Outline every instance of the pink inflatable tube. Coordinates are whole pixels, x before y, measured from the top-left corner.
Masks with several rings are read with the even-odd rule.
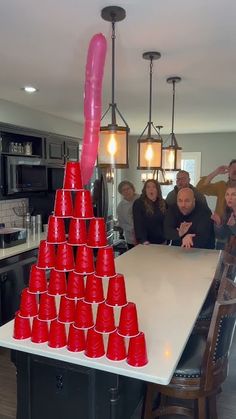
[[[100,124],[102,108],[102,84],[107,45],[106,39],[102,33],[93,36],[90,42],[87,57],[84,102],[84,114],[85,120],[81,159],[81,172],[83,185],[87,184],[91,178],[96,160],[98,149]]]

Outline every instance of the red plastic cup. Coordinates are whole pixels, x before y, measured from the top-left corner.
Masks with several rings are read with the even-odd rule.
[[[107,246],[106,226],[104,218],[99,217],[101,218],[94,218],[90,220],[89,228],[88,230],[88,234],[87,245],[94,248],[97,247],[103,247]]]
[[[14,322],[13,338],[21,340],[22,339],[26,339],[30,338],[31,334],[30,319],[28,318],[24,318],[20,316],[19,317],[19,312],[16,312]]]
[[[118,332],[121,336],[127,337],[131,337],[136,336],[139,334],[138,322],[137,311],[135,303],[131,302],[130,301],[127,305],[121,308],[120,319],[119,323]]]
[[[42,240],[40,243],[38,254],[37,267],[43,269],[50,269],[55,267],[55,249],[53,244],[47,243],[47,241],[46,240]]]
[[[95,326],[95,330],[100,333],[111,333],[115,331],[116,329],[114,315],[113,307],[109,306],[104,303],[102,303],[98,305],[96,321]]]
[[[131,338],[129,342],[128,352],[127,359],[127,363],[132,366],[136,367],[140,367],[145,366],[148,362],[147,352],[146,345],[145,336],[143,332],[140,332],[138,336],[134,337]]]
[[[47,290],[47,283],[46,274],[44,270],[38,268],[36,264],[35,264],[31,266],[29,281],[29,292],[32,293],[45,293]]]
[[[71,192],[63,189],[58,189],[56,192],[54,208],[54,215],[57,217],[65,218],[69,218],[73,216],[73,204],[72,199]]]
[[[33,319],[32,332],[31,337],[31,341],[35,343],[44,343],[48,341],[48,332],[49,334],[48,326],[47,322],[41,320],[36,317]]]
[[[110,246],[98,249],[97,259],[96,264],[96,275],[101,277],[108,276],[106,277],[111,277],[116,275],[113,248]]]
[[[79,299],[84,298],[85,292],[84,282],[84,278],[83,275],[79,274],[74,271],[70,271],[68,276],[67,295],[68,298],[76,299],[75,298]]]
[[[75,313],[75,320],[74,324],[76,328],[84,329],[88,329],[94,326],[93,314],[92,309],[92,305],[87,303],[83,300],[79,300],[77,303]]]
[[[33,317],[37,315],[38,313],[38,306],[35,294],[30,293],[28,288],[26,288],[22,290],[21,297],[20,305],[19,316],[24,317]]]
[[[50,325],[49,336],[48,342],[48,346],[54,348],[58,348],[65,347],[67,343],[66,332],[65,325],[57,320],[53,320]]]
[[[91,194],[89,190],[84,189],[77,192],[76,192],[74,208],[74,218],[89,219],[93,218],[94,216],[92,203]]]
[[[126,353],[125,341],[123,337],[118,334],[117,330],[109,335],[107,350],[106,355],[107,358],[113,361],[120,361],[126,359],[127,354]]]
[[[91,274],[87,276],[85,291],[85,296],[84,300],[88,303],[100,303],[104,301],[104,296],[102,279],[98,277],[93,274]]]
[[[109,305],[114,306],[123,306],[127,304],[126,291],[125,286],[124,275],[118,273],[117,275],[109,279],[109,280],[106,303]]]
[[[94,263],[93,252],[92,248],[90,248],[86,246],[80,246],[77,251],[76,258],[75,268],[75,272],[81,274],[85,275],[94,273]]]
[[[68,240],[68,244],[73,245],[85,245],[87,241],[87,237],[86,224],[85,220],[74,218],[75,219],[71,219],[69,227]]]
[[[82,189],[82,184],[81,173],[80,164],[81,163],[77,162],[68,161],[66,164],[65,169],[63,187],[63,189],[68,190],[74,190],[74,191]]]
[[[98,333],[93,329],[89,329],[87,333],[87,337],[85,351],[85,355],[88,357],[93,358],[97,358],[102,357],[105,353],[104,347],[103,336],[102,334]]]
[[[65,272],[57,271],[54,269],[52,269],[50,273],[49,283],[48,288],[48,294],[53,295],[65,295],[67,287],[66,276]]]
[[[74,261],[73,248],[66,243],[62,243],[64,244],[59,244],[57,248],[56,258],[55,265],[55,269],[59,271],[64,271],[64,272],[73,270],[74,268]]]
[[[40,298],[39,311],[38,318],[41,320],[47,321],[56,319],[57,316],[55,299],[54,296],[48,295],[50,294],[44,293],[46,294],[42,294]]]
[[[73,326],[75,325],[71,324],[70,327],[69,331],[68,340],[67,349],[72,352],[80,352],[84,350],[85,348],[85,335],[84,330],[79,329]]]
[[[71,299],[69,299],[65,296],[62,296],[60,302],[60,304],[58,318],[59,321],[65,323],[70,323],[74,322],[75,316],[75,301]]]
[[[47,241],[49,243],[55,244],[62,243],[66,242],[65,227],[63,218],[61,218],[51,215],[48,220],[48,224]]]

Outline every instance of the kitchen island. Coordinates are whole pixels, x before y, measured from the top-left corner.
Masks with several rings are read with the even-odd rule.
[[[139,245],[116,259],[116,271],[125,275],[128,300],[137,303],[140,328],[146,335],[149,363],[141,368],[133,368],[124,361],[111,363],[105,356],[98,359],[89,359],[82,353],[73,353],[64,348],[58,349],[49,348],[46,344],[32,344],[30,340],[19,341],[12,339],[13,321],[0,328],[0,345],[17,350],[16,357],[18,388],[18,410],[17,419],[50,419],[53,411],[58,419],[63,419],[66,415],[72,419],[80,418],[89,419],[132,417],[132,412],[144,389],[143,385],[145,381],[168,384],[172,376],[211,285],[218,261],[220,252],[213,250],[192,249],[188,250],[176,247],[152,245],[148,246]],[[129,387],[133,400],[127,400]],[[115,405],[113,416],[109,414]],[[67,406],[71,407],[69,416]]]

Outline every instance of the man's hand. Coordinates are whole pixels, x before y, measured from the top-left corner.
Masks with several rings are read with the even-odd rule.
[[[221,224],[221,219],[219,215],[215,212],[213,214],[212,212],[211,218],[217,226],[220,226]]]
[[[229,167],[225,165],[222,165],[218,167],[215,171],[217,175],[222,174],[227,174],[229,169]]]
[[[197,236],[194,234],[188,234],[182,239],[182,243],[181,247],[189,248],[193,247],[193,237]]]
[[[230,226],[234,226],[236,223],[235,218],[233,213],[232,212],[227,222],[227,225]]]
[[[180,225],[179,229],[178,227],[177,229],[179,236],[180,237],[184,236],[187,232],[191,226],[192,224],[192,222],[182,222]]]

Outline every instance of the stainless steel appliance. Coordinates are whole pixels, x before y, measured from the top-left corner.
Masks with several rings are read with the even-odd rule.
[[[4,156],[3,167],[4,165],[4,183],[2,186],[2,193],[5,195],[10,195],[29,192],[40,191],[45,191],[48,189],[47,170],[46,164],[43,159],[34,157],[16,156]]]
[[[113,244],[113,240],[114,230],[113,231],[114,223],[113,219],[114,191],[114,186],[113,182],[107,182],[106,175],[105,171],[97,167],[95,167],[92,179],[91,178],[90,184],[85,187],[91,191],[94,211],[94,215],[97,217],[104,217],[105,221],[106,221],[107,235],[108,242],[110,245]]]

